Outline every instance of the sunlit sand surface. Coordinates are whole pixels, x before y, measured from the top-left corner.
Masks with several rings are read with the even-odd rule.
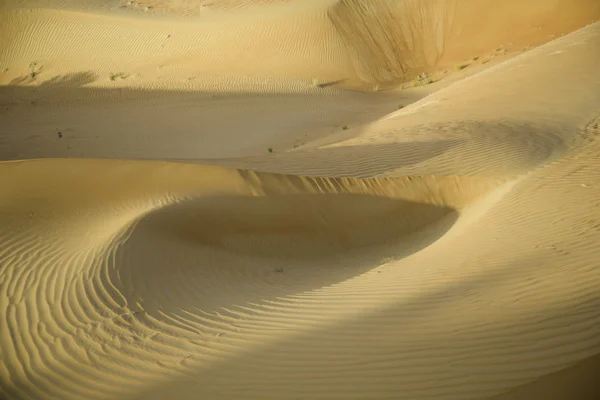
[[[153,0],[141,1],[10,0],[0,7],[0,399],[444,399],[600,399],[600,32],[600,2],[593,0],[478,1],[472,0]]]

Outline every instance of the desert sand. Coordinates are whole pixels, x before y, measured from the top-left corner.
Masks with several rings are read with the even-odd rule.
[[[600,2],[591,0],[144,0],[7,0],[0,5],[0,399],[497,399],[599,399],[600,393],[600,21]]]

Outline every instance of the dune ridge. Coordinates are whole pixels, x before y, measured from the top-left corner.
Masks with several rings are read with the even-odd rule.
[[[136,18],[136,14],[96,13],[47,8],[27,8],[27,1],[18,6],[10,2],[0,12],[4,23],[0,32],[5,39],[0,49],[0,58],[8,69],[0,82],[7,83],[28,75],[36,58],[46,60],[47,65],[37,65],[40,80],[55,70],[64,73],[90,71],[99,75],[102,85],[130,77],[128,85],[152,87],[166,80],[169,84],[199,76],[231,77],[251,76],[337,83],[346,87],[369,89],[411,79],[418,73],[444,68],[494,50],[498,45],[519,50],[526,45],[541,43],[594,21],[600,13],[600,6],[595,0],[578,0],[578,7],[570,7],[568,0],[562,0],[549,5],[547,0],[538,0],[525,4],[517,0],[504,2],[464,0],[438,0],[427,2],[416,0],[370,0],[366,2],[345,0],[334,2],[295,2],[267,3],[244,12],[221,12],[186,20]],[[508,31],[498,22],[481,25],[477,18],[490,10],[511,19],[516,28]],[[226,6],[228,2],[212,2],[209,7]]]
[[[37,8],[41,3],[18,1],[0,11],[0,64],[0,316],[0,398],[15,399],[326,399],[514,399],[534,397],[596,399],[600,394],[595,373],[600,346],[600,272],[598,268],[600,216],[600,26],[598,2],[534,1],[510,11],[518,2],[431,1],[319,2],[224,0],[203,7],[180,0],[139,4],[135,10],[113,12],[121,3],[101,3],[82,11],[66,0],[54,9]],[[519,46],[536,44],[551,31],[584,27],[577,31],[510,58],[497,55],[423,87],[377,91],[418,73],[512,40]],[[503,38],[496,20],[476,36],[477,22],[488,8],[514,17],[514,28]],[[144,17],[136,9],[153,6]]]

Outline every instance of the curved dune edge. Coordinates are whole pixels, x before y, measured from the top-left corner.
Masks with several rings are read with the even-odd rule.
[[[3,295],[0,304],[10,324],[0,329],[4,357],[21,363],[3,364],[3,389],[17,398],[58,396],[62,398],[106,396],[108,380],[117,399],[128,395],[120,380],[151,380],[168,370],[181,372],[254,347],[267,337],[287,337],[286,319],[295,314],[304,315],[314,302],[329,290],[354,291],[352,281],[395,259],[402,259],[431,245],[445,235],[463,209],[497,186],[499,182],[457,177],[407,177],[375,179],[307,178],[192,165],[98,160],[40,160],[2,164],[0,175],[4,188],[0,253],[2,257]],[[300,332],[313,326],[302,318],[295,323]],[[36,326],[15,336],[12,326]],[[223,338],[235,340],[234,348],[221,347]],[[375,306],[392,293],[373,300]],[[85,369],[87,376],[72,380]],[[24,257],[33,261],[24,265]]]
[[[255,157],[211,160],[238,169],[153,161],[42,159],[0,163],[0,345],[0,397],[23,399],[232,399],[346,398],[351,399],[469,399],[587,395],[593,388],[600,337],[599,205],[600,191],[600,80],[598,76],[600,25],[596,24],[445,88],[404,109],[382,113],[348,137],[332,135],[313,149]],[[9,115],[5,126],[42,127],[62,146],[69,137],[57,138],[53,118],[69,114],[78,100],[55,87],[46,93],[65,95],[66,114],[59,101],[44,104],[21,121]],[[118,105],[130,113],[140,99],[128,103],[126,94]],[[85,154],[93,153],[96,142],[82,140]],[[47,157],[55,150],[42,145],[37,149]],[[22,147],[40,143],[28,136]],[[104,103],[79,103],[79,109]],[[494,96],[476,90],[481,86]]]

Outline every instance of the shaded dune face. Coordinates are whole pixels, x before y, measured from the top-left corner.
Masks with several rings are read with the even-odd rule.
[[[135,230],[152,230],[165,235],[165,240],[172,239],[185,241],[243,255],[271,258],[318,258],[342,253],[355,249],[385,243],[411,233],[456,211],[447,207],[365,195],[337,194],[307,195],[223,198],[219,197],[185,201],[158,211],[140,221]]]

